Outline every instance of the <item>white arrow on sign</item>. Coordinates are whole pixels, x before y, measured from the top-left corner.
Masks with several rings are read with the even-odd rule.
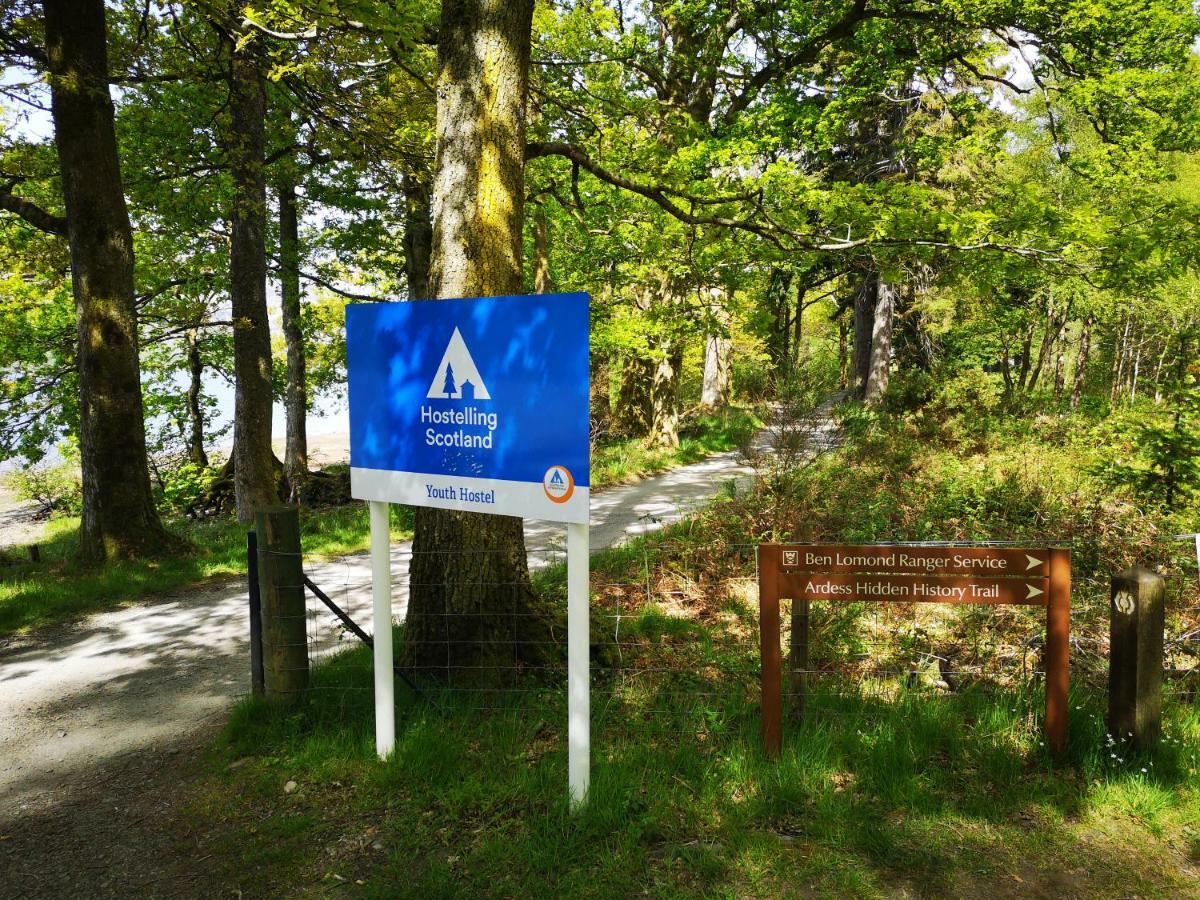
[[[1026,554],[1028,562],[1027,566],[1027,570],[1034,568],[1043,564],[1043,560],[1038,559],[1030,554]]]
[[[1027,585],[1027,600],[1037,596],[1043,594],[1043,590],[1034,586],[1033,584]]]

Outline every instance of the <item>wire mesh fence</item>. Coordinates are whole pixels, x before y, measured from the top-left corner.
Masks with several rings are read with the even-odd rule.
[[[757,732],[760,668],[755,544],[701,541],[669,533],[648,536],[595,559],[592,575],[591,648],[592,725],[595,735],[620,733],[646,740],[704,741],[722,732]],[[1008,715],[996,728],[1040,730],[1045,614],[1043,607],[941,605],[924,603],[811,601],[808,665],[790,664],[790,616],[799,604],[783,606],[784,696],[792,716],[834,724],[886,715],[904,697],[949,704],[968,694],[1005,705]],[[496,571],[490,560],[456,557],[469,570],[456,580],[457,592],[450,605],[430,606],[420,595],[429,585],[408,582],[412,546],[395,542],[392,551],[397,670],[410,687],[398,689],[413,709],[432,708],[448,715],[512,715],[561,726],[566,717],[565,550],[559,542],[527,547],[529,579],[490,581],[471,571]],[[308,651],[315,668],[310,688],[346,711],[367,711],[373,686],[371,651],[309,590],[305,616]],[[1200,587],[1184,553],[1166,569],[1166,703],[1194,701],[1200,681]],[[1075,574],[1071,589],[1071,677],[1073,690],[1103,695],[1107,673],[1110,583],[1108,575]],[[370,562],[360,554],[308,565],[305,574],[354,622],[369,630],[372,606]]]

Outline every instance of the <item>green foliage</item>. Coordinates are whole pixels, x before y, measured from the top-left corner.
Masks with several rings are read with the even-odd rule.
[[[1145,403],[1129,411],[1124,418],[1135,433],[1128,454],[1105,461],[1096,471],[1110,483],[1131,486],[1143,496],[1161,501],[1169,508],[1184,505],[1200,491],[1200,362],[1186,369],[1180,382],[1168,391],[1165,408]]]
[[[160,484],[159,501],[168,511],[177,515],[183,514],[210,488],[220,471],[220,467],[202,467],[190,462],[183,462],[173,467],[156,470]]]
[[[711,413],[703,413],[694,417],[681,429],[679,446],[674,448],[650,447],[642,438],[627,438],[603,443],[594,449],[591,462],[592,484],[594,489],[630,482],[677,466],[700,461],[711,454],[744,448],[764,424],[753,408],[730,407]]]
[[[16,470],[5,477],[9,486],[20,500],[35,503],[41,515],[79,515],[82,507],[82,491],[77,454],[72,452],[70,446],[63,444],[64,458],[56,463],[44,462]]]

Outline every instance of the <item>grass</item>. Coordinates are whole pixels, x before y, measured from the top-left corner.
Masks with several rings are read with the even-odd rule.
[[[397,751],[385,764],[374,759],[369,654],[355,649],[314,669],[315,691],[293,708],[246,700],[237,707],[212,753],[210,772],[189,796],[185,822],[239,890],[280,895],[589,897],[672,896],[1195,897],[1200,860],[1200,708],[1174,693],[1165,710],[1166,739],[1151,751],[1136,754],[1105,735],[1102,659],[1084,643],[1074,657],[1068,759],[1056,766],[1042,747],[1040,687],[1024,677],[1023,641],[1041,630],[1035,613],[987,608],[905,610],[894,604],[821,605],[814,613],[814,663],[840,675],[812,680],[804,721],[789,723],[780,760],[765,759],[760,750],[752,546],[765,535],[830,540],[1007,538],[1030,541],[1050,535],[1075,543],[1080,573],[1079,635],[1089,641],[1100,631],[1107,574],[1135,557],[1158,562],[1165,520],[1142,514],[1127,496],[1114,495],[1081,470],[1092,461],[1062,438],[1062,423],[1001,423],[983,437],[887,417],[853,425],[846,448],[795,471],[771,473],[748,495],[731,495],[665,534],[601,553],[593,559],[594,646],[592,788],[588,806],[575,816],[566,809],[565,699],[560,677],[526,680],[507,703],[460,691],[435,692],[436,707],[399,692]],[[937,667],[910,682],[903,674],[916,653],[948,642],[985,675],[947,694],[935,687]],[[538,590],[561,604],[562,572],[538,572]],[[612,615],[619,615],[620,646],[596,635],[614,635]]]
[[[438,696],[441,712],[401,695],[396,753],[384,764],[374,760],[369,653],[355,649],[316,669],[312,697],[295,709],[248,701],[238,705],[214,755],[212,775],[194,793],[186,815],[233,885],[253,893],[363,896],[796,896],[1118,896],[1179,897],[1193,891],[1200,844],[1200,710],[1184,704],[1168,708],[1168,738],[1153,754],[1127,755],[1105,743],[1101,697],[1073,697],[1069,765],[1056,769],[1044,754],[1036,724],[1038,691],[967,691],[951,697],[900,688],[889,698],[816,692],[805,722],[791,726],[778,762],[760,754],[754,696],[740,683],[717,683],[688,703],[666,702],[677,684],[617,691],[593,707],[593,779],[589,804],[578,816],[566,810],[565,711],[560,687],[548,686],[510,709],[480,713],[461,693]],[[616,685],[602,672],[594,690],[601,699]]]
[[[136,600],[200,582],[246,576],[246,528],[230,520],[172,522],[171,530],[191,543],[189,552],[157,559],[116,562],[95,569],[81,568],[75,561],[78,539],[78,518],[61,518],[50,521],[41,549],[41,562],[20,561],[0,568],[0,636],[57,623],[89,613],[116,608]],[[369,541],[369,522],[365,504],[304,513],[302,520],[302,545],[307,558],[327,558],[365,550]],[[411,512],[394,506],[393,535],[399,539],[411,535]]]
[[[592,489],[631,482],[678,466],[700,461],[711,454],[737,449],[747,444],[764,425],[757,411],[751,408],[732,406],[717,412],[701,415],[692,420],[681,432],[679,446],[674,448],[649,447],[643,439],[624,439],[603,443],[595,449],[591,463]]]

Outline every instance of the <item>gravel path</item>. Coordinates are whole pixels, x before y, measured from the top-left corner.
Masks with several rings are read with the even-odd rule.
[[[119,828],[123,808],[132,817],[130,790],[167,802],[171,793],[153,773],[169,773],[195,760],[192,751],[220,726],[231,700],[249,691],[245,585],[236,582],[192,588],[151,602],[91,616],[81,622],[47,630],[0,646],[0,871],[28,872],[28,880],[0,878],[0,896],[39,896],[48,876],[27,852],[47,841],[88,850],[87,822],[104,831],[121,830],[130,851],[124,855],[126,875],[98,893],[156,892],[161,864],[148,864],[135,828]],[[597,550],[677,520],[713,498],[730,480],[745,486],[754,472],[737,453],[726,453],[629,485],[606,490],[592,498],[592,547]],[[370,568],[365,554],[306,566],[306,573],[361,624],[370,628]],[[409,543],[393,546],[394,611],[401,619],[406,614]],[[566,530],[558,525],[529,521],[526,532],[533,563],[540,549],[561,545]],[[334,647],[339,633],[329,616],[320,616],[316,635],[319,650]],[[829,446],[835,428],[825,417],[812,441],[814,446]],[[136,804],[140,825],[155,817]],[[759,437],[758,450],[768,449],[769,436]]]

